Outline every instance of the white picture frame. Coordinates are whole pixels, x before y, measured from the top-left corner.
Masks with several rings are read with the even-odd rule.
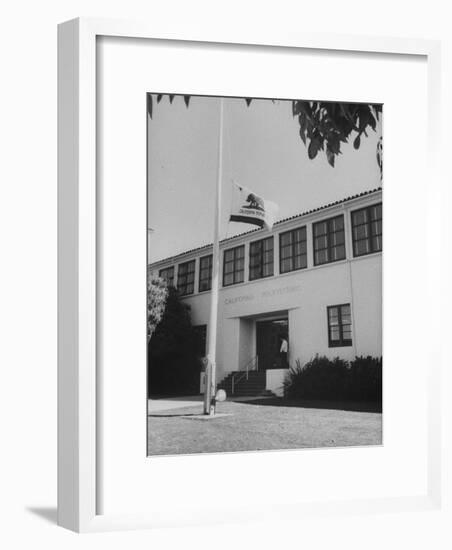
[[[137,515],[118,515],[100,514],[98,489],[102,474],[99,457],[103,451],[97,428],[100,412],[98,388],[102,381],[96,368],[97,358],[96,338],[98,329],[96,283],[97,210],[100,206],[96,189],[97,166],[96,161],[96,41],[98,37],[134,38],[166,41],[233,44],[237,47],[298,48],[347,52],[351,55],[370,53],[404,56],[424,56],[428,72],[428,168],[430,176],[430,207],[439,208],[441,182],[438,165],[440,126],[440,42],[425,40],[308,34],[266,34],[253,29],[244,36],[231,29],[220,35],[210,35],[209,31],[187,31],[174,36],[146,23],[82,18],[60,24],[58,34],[58,133],[58,217],[58,283],[59,287],[58,354],[58,523],[62,526],[80,532],[187,524],[213,523],[215,519],[207,514],[182,521],[176,517],[147,515],[145,509]],[[274,505],[274,512],[300,518],[315,514],[325,514],[414,510],[430,510],[440,507],[442,493],[441,460],[441,357],[435,350],[430,356],[427,423],[428,428],[427,487],[426,494],[363,500],[359,499],[336,502],[290,503],[290,507]],[[431,274],[429,298],[439,317],[441,293],[440,285],[435,286],[439,273],[439,262]],[[256,517],[256,510],[245,507],[225,515],[226,520],[248,520]],[[439,259],[439,250],[432,250],[432,259]]]

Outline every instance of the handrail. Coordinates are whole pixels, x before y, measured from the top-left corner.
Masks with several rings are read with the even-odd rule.
[[[246,363],[243,370],[233,375],[231,381],[231,393],[233,396],[234,392],[235,386],[246,376],[247,381],[249,376],[249,371],[252,370],[258,371],[258,356],[256,355]]]

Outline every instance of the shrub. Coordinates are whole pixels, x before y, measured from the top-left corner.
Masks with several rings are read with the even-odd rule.
[[[369,357],[357,357],[350,362],[337,358],[331,360],[324,356],[316,356],[303,366],[298,359],[295,367],[290,370],[284,382],[284,397],[296,399],[331,400],[370,401],[381,402],[382,396],[382,358]]]
[[[190,308],[180,300],[176,289],[169,286],[164,311],[160,321],[156,326],[148,344],[148,395],[165,394],[191,394],[199,392],[199,374],[201,370],[201,363],[199,355],[199,334],[192,325],[190,315]]]
[[[347,398],[351,400],[359,400],[376,401],[381,402],[382,398],[382,357],[377,358],[369,356],[365,357],[361,356],[350,362],[350,370],[348,378],[347,393]]]
[[[149,279],[147,285],[147,316],[148,342],[149,342],[156,328],[162,319],[168,295],[168,289],[166,281],[161,278],[156,278],[152,279]]]

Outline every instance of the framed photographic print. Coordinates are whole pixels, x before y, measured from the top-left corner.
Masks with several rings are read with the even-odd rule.
[[[440,232],[440,182],[436,161],[439,131],[439,44],[433,41],[308,35],[236,36],[232,30],[220,36],[192,32],[170,37],[144,24],[78,18],[59,27],[59,524],[77,531],[211,523],[353,511],[426,510],[439,506],[441,491],[440,417],[440,306],[439,267],[440,246],[431,246]]]

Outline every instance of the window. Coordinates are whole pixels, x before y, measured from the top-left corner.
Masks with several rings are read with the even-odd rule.
[[[273,256],[273,236],[261,240],[250,243],[250,248],[249,255],[250,259],[249,272],[249,279],[253,280],[266,277],[273,275],[273,267],[274,263]]]
[[[319,265],[344,259],[345,257],[345,246],[344,223],[343,215],[342,215],[322,221],[313,224],[314,252],[314,265]]]
[[[199,279],[199,292],[206,291],[211,289],[212,281],[212,255],[208,255],[200,258]]]
[[[355,257],[381,251],[382,249],[382,203],[370,206],[351,212],[353,244],[353,253]]]
[[[234,284],[240,283],[244,281],[244,245],[227,250],[224,252],[223,275],[223,286],[228,286]]]
[[[352,346],[352,334],[351,311],[350,304],[344,304],[342,305],[330,306],[327,308],[328,322],[328,343],[329,347]]]
[[[179,264],[178,268],[178,272],[177,287],[181,296],[191,294],[194,292],[195,259],[194,260]]]
[[[306,231],[306,227],[305,226],[289,231],[280,234],[280,273],[284,273],[308,267],[307,266],[307,254]]]
[[[168,286],[174,286],[174,267],[173,266],[159,270],[159,277],[165,280]]]

